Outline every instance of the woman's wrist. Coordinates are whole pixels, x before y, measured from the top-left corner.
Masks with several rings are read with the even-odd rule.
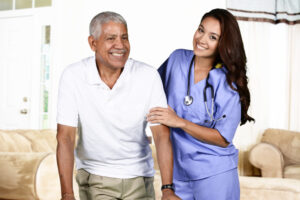
[[[179,119],[178,125],[177,128],[181,128],[181,129],[185,128],[186,124],[186,120],[182,118],[178,117]]]

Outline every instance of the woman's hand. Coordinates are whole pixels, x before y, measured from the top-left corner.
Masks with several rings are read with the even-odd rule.
[[[153,123],[158,123],[163,124],[170,127],[179,128],[183,127],[185,124],[184,119],[178,117],[174,110],[169,106],[168,107],[168,108],[155,107],[151,109],[148,115],[147,116],[147,121]]]

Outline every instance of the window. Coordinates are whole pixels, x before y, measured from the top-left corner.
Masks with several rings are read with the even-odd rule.
[[[41,106],[40,111],[41,111],[40,116],[40,127],[44,129],[49,128],[49,97],[50,77],[50,40],[51,26],[47,25],[42,27],[42,32],[41,53],[41,94],[40,98],[41,102]]]
[[[12,10],[13,8],[13,0],[0,0],[0,11],[5,10]]]
[[[40,7],[42,7],[51,6],[52,2],[51,0],[35,0],[34,8],[35,6],[35,8]]]
[[[0,11],[16,10],[23,9],[33,8],[46,7],[50,7],[52,4],[52,0],[0,0]]]
[[[21,9],[28,8],[32,8],[32,0],[15,0],[15,9]]]

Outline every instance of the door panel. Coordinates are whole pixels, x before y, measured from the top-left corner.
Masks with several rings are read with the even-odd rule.
[[[12,129],[19,128],[17,129],[29,128],[31,112],[30,111],[30,106],[31,96],[30,92],[32,81],[31,73],[33,62],[33,39],[34,35],[33,30],[33,17],[29,16],[23,17],[0,18],[0,62],[0,129]]]

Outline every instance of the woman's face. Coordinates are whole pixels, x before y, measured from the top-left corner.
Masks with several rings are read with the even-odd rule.
[[[217,54],[217,50],[219,41],[221,34],[221,29],[220,24],[218,20],[212,17],[206,17],[201,23],[196,31],[194,35],[193,42],[193,46],[194,54],[199,57],[208,58],[215,58]]]

